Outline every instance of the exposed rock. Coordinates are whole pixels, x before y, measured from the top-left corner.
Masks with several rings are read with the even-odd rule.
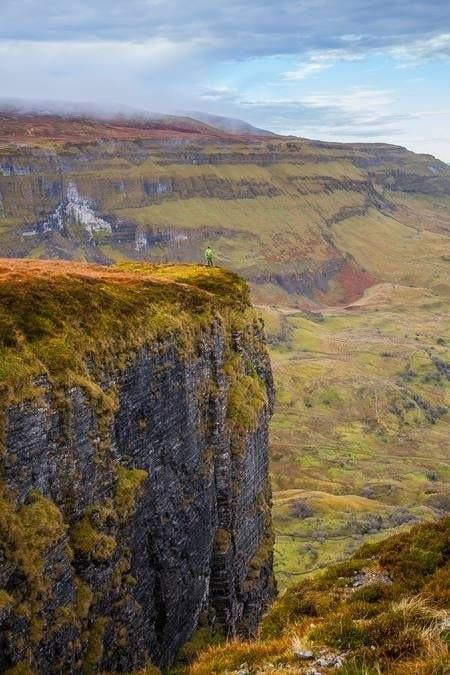
[[[310,660],[314,658],[314,652],[313,652],[309,650],[300,650],[302,651],[298,651],[294,652],[294,655],[298,658],[302,660]]]
[[[354,588],[360,588],[368,585],[375,584],[392,584],[392,581],[387,573],[383,571],[378,571],[362,570],[355,573],[350,585]]]
[[[38,222],[35,227],[23,233],[23,236],[31,236],[41,234],[48,232],[63,232],[70,228],[77,227],[81,229],[86,235],[88,240],[92,241],[95,235],[100,232],[111,233],[111,225],[106,221],[95,214],[93,204],[88,198],[80,196],[77,187],[73,182],[69,182],[66,192],[66,198],[59,204],[51,215],[47,219],[42,222]]]
[[[34,402],[24,400],[6,410],[0,501],[0,633],[0,672],[17,665],[35,673],[131,672],[151,662],[164,666],[171,663],[179,647],[193,635],[201,615],[225,635],[252,635],[275,592],[272,562],[271,494],[268,473],[268,424],[273,402],[272,376],[260,322],[254,318],[230,334],[218,314],[201,330],[187,352],[180,351],[176,337],[170,335],[143,345],[122,369],[103,369],[103,375],[91,384],[104,392],[114,392],[116,404],[104,412],[80,385],[58,392],[45,376],[36,383],[42,395]],[[264,393],[264,402],[252,411],[252,420],[235,431],[229,415],[233,391],[229,363],[244,365],[234,376],[256,380]]]

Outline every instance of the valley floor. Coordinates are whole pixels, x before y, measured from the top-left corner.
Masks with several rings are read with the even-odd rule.
[[[332,308],[315,315],[296,310],[271,307],[260,308],[266,324],[277,389],[277,405],[271,432],[277,574],[280,588],[331,563],[348,558],[363,541],[375,541],[408,527],[418,520],[432,520],[450,509],[450,468],[448,457],[450,390],[450,322],[445,299],[429,290],[387,283],[368,289],[362,299],[345,308]]]

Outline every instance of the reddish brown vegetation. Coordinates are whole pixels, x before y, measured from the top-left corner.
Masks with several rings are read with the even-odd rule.
[[[339,304],[348,304],[353,302],[362,296],[365,290],[380,281],[378,279],[367,272],[359,268],[353,263],[348,261],[341,269],[335,278],[341,289],[341,296]]]
[[[61,144],[83,142],[92,142],[102,140],[121,140],[148,139],[162,140],[168,138],[192,138],[240,140],[244,138],[221,131],[205,124],[189,118],[173,118],[138,121],[121,119],[111,120],[99,120],[78,117],[74,118],[55,115],[23,115],[12,113],[0,112],[0,143],[34,144],[39,145],[49,143],[57,145]],[[245,136],[246,142],[252,138]]]

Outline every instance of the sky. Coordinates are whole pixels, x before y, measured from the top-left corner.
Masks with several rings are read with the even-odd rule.
[[[240,118],[281,134],[291,134],[323,140],[387,142],[405,146],[417,152],[430,153],[450,163],[450,0],[252,0],[97,0],[0,0],[0,98],[90,102],[115,108],[122,105],[157,112],[197,110]]]

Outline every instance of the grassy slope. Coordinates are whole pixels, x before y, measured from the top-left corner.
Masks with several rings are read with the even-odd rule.
[[[364,537],[376,538],[415,518],[430,518],[449,506],[450,473],[448,462],[448,440],[449,420],[444,411],[450,406],[450,383],[437,368],[432,358],[450,361],[450,325],[445,303],[429,291],[386,284],[367,292],[364,302],[355,303],[355,308],[324,311],[322,322],[313,321],[298,311],[280,312],[275,309],[264,310],[278,392],[278,404],[272,424],[272,470],[275,490],[274,511],[278,535],[276,548],[278,575],[282,586],[298,575],[349,555]],[[309,507],[303,514],[302,503]]]
[[[324,673],[335,672],[344,675],[443,675],[448,672],[450,635],[448,621],[450,605],[450,518],[433,525],[422,525],[411,532],[393,537],[379,544],[365,546],[348,562],[332,567],[315,578],[293,586],[277,601],[264,620],[260,638],[253,642],[232,642],[206,650],[184,671],[191,675],[210,675],[214,673],[236,673],[243,670],[249,674],[290,672],[296,674],[316,672]],[[304,659],[299,655],[310,651],[309,658]]]
[[[217,311],[222,311],[228,319],[236,310],[244,315],[249,309],[249,295],[247,285],[233,274],[219,269],[211,270],[196,266],[164,266],[128,264],[113,268],[65,262],[25,261],[0,259],[0,400],[3,411],[10,403],[43,394],[35,382],[38,376],[46,375],[55,385],[66,389],[68,384],[78,384],[107,406],[108,392],[103,392],[95,382],[96,368],[122,368],[132,357],[132,353],[150,341],[156,342],[169,334],[176,340],[182,353],[191,347],[198,334],[208,326]]]

